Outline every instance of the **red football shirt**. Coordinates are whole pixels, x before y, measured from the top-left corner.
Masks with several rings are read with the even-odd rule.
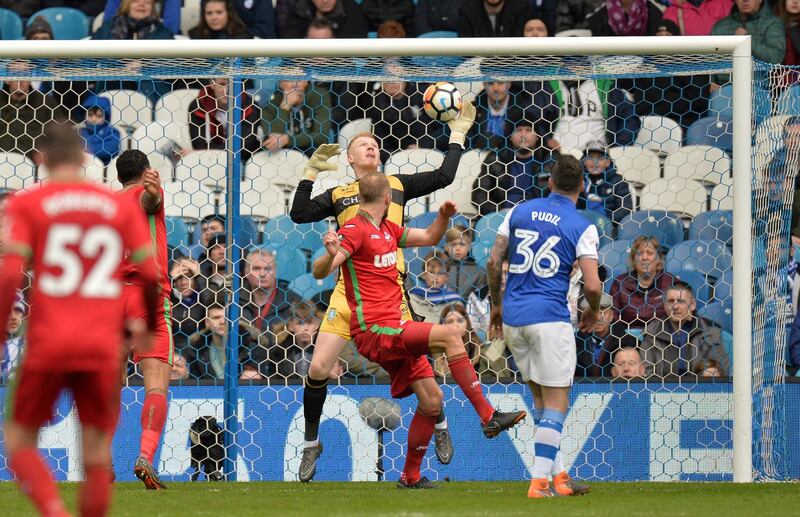
[[[26,256],[32,265],[33,288],[24,362],[25,367],[37,370],[66,372],[103,370],[120,360],[123,329],[122,280],[121,267],[126,251],[131,250],[134,259],[143,252],[149,256],[149,238],[144,220],[131,213],[130,205],[121,201],[109,189],[86,182],[66,183],[49,182],[38,188],[14,195],[7,208],[7,232],[9,251]]]
[[[141,197],[144,192],[144,186],[137,185],[118,192],[118,196],[133,207],[133,212],[146,219],[149,229],[150,240],[158,269],[157,273],[164,297],[169,297],[172,289],[169,275],[167,237],[166,230],[164,205],[163,201],[164,197],[163,188],[161,191],[162,203],[155,214],[147,214],[141,206]],[[126,260],[123,267],[123,278],[127,283],[141,284],[137,274],[137,267]]]
[[[398,323],[401,319],[402,292],[397,280],[397,248],[404,247],[407,230],[388,220],[382,220],[379,226],[375,224],[370,216],[360,210],[357,216],[347,221],[339,230],[341,250],[345,252],[348,258],[342,266],[347,300],[351,310],[351,336],[369,329],[373,325],[380,325],[386,322]]]

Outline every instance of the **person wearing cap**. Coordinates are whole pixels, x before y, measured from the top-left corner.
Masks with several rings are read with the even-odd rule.
[[[508,138],[511,149],[505,148],[492,152],[484,159],[481,172],[473,188],[472,199],[480,214],[484,215],[514,206],[522,201],[548,196],[547,183],[551,170],[556,161],[557,154],[542,146],[539,137],[534,130],[533,123],[519,112],[512,112],[507,123],[513,127]]]
[[[220,301],[217,295],[224,287],[227,273],[226,251],[227,239],[225,233],[220,233],[213,236],[208,240],[205,257],[200,263],[200,273],[198,277],[198,286],[202,303],[207,306],[213,303]]]
[[[605,144],[596,141],[588,144],[583,154],[581,162],[585,178],[585,188],[579,197],[577,205],[578,209],[594,211],[606,217],[616,224],[633,211],[633,203],[629,185],[616,170],[613,161],[608,155]]]
[[[575,377],[598,377],[602,375],[609,362],[609,350],[613,348],[610,328],[615,316],[613,309],[613,300],[608,294],[602,293],[598,318],[590,334],[576,330],[577,361]],[[579,322],[580,314],[589,306],[584,298],[578,304],[579,313],[578,318]]]
[[[706,113],[708,106],[710,79],[708,74],[646,77],[619,80],[618,85],[628,91],[633,98],[637,115],[641,117],[651,115],[664,116],[676,121],[682,126],[684,135],[689,127]],[[658,36],[678,36],[682,34],[678,26],[672,20],[660,20],[653,35]]]
[[[689,36],[702,35],[710,35],[713,27],[716,22],[730,14],[734,0],[672,0],[663,13],[663,21],[669,21],[680,28],[671,35],[685,35]]]

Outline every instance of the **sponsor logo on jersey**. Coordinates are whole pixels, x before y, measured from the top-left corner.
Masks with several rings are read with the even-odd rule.
[[[391,240],[391,237],[389,233],[388,232],[384,232],[384,236],[385,240]]]
[[[333,321],[336,317],[337,313],[336,309],[330,309],[327,314],[327,318],[329,321]]]
[[[397,262],[396,253],[395,251],[381,255],[374,255],[374,266],[378,268],[394,267]]]
[[[342,204],[346,206],[350,206],[358,204],[358,196],[356,195],[357,196],[353,196],[341,199]]]
[[[380,240],[380,235],[374,234],[370,234],[370,239],[373,240]]]

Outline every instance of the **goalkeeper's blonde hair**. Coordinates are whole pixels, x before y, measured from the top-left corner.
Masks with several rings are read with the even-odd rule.
[[[347,154],[349,154],[349,151],[354,142],[361,138],[369,138],[375,141],[379,146],[380,143],[375,135],[369,131],[365,131],[357,134],[352,137],[348,143],[347,150]]]

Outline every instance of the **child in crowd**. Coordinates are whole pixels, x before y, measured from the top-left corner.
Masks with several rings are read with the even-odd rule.
[[[448,272],[449,258],[447,254],[440,250],[433,250],[424,257],[424,270],[420,277],[422,283],[409,290],[409,301],[413,311],[427,322],[438,323],[443,305],[456,302],[465,303],[459,293],[448,285],[449,276]]]
[[[121,151],[121,139],[120,132],[111,125],[111,105],[109,99],[95,95],[91,95],[82,104],[86,111],[83,127],[79,131],[86,143],[86,151],[99,159],[107,166]]]
[[[457,223],[445,233],[446,251],[451,259],[448,266],[448,287],[457,292],[465,301],[472,292],[479,290],[487,285],[486,275],[484,271],[477,263],[471,254],[473,239],[472,231],[463,225]]]

